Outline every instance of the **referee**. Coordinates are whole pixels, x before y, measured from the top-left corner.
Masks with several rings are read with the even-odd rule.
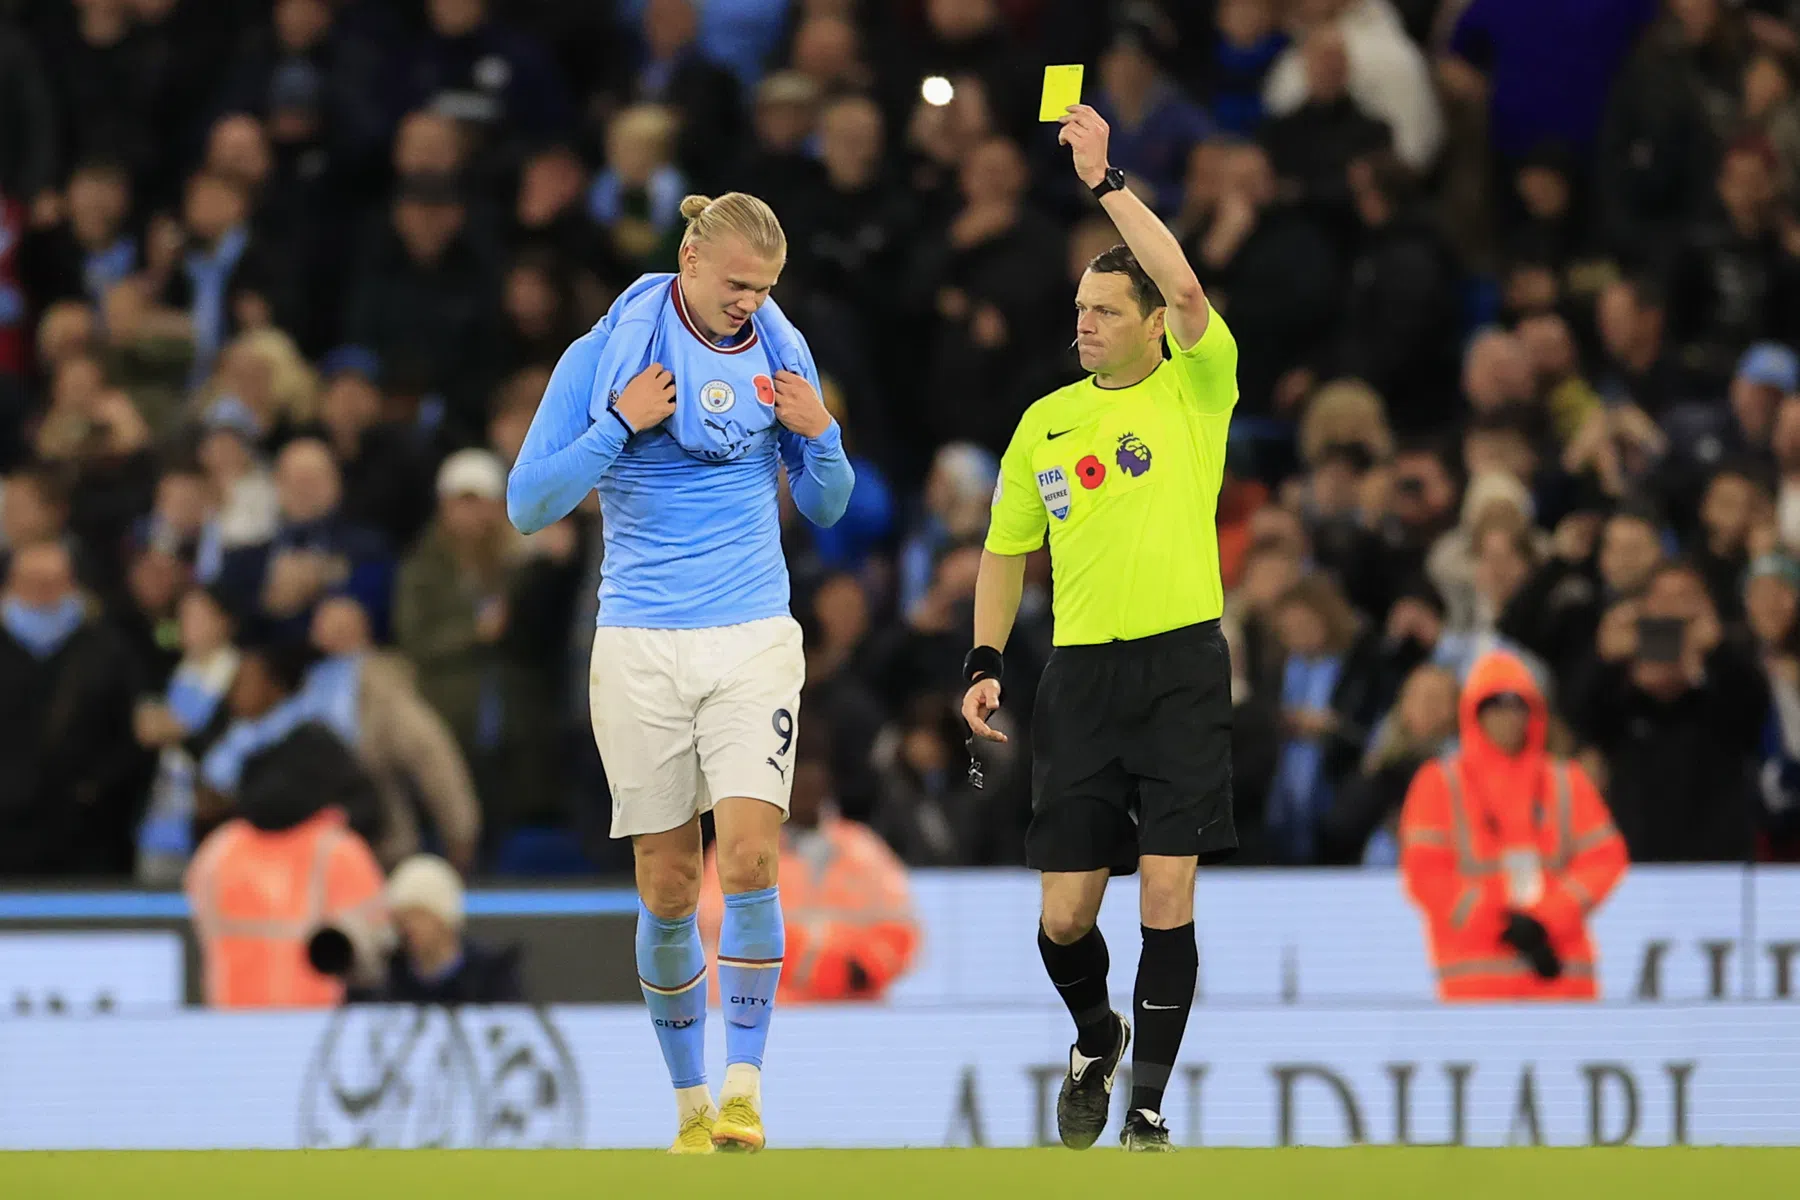
[[[1109,876],[1139,873],[1142,946],[1134,997],[1137,1026],[1130,1105],[1120,1142],[1129,1150],[1166,1151],[1171,1147],[1160,1105],[1185,1029],[1198,975],[1192,903],[1197,865],[1226,858],[1238,845],[1231,811],[1229,660],[1219,621],[1223,603],[1215,519],[1231,412],[1236,402],[1237,345],[1209,304],[1176,239],[1107,162],[1108,125],[1092,107],[1069,108],[1058,140],[1072,148],[1075,171],[1099,199],[1125,241],[1092,260],[1076,291],[1077,347],[1088,378],[1038,400],[1023,417],[1004,456],[978,581],[963,714],[977,738],[1005,741],[986,721],[1001,704],[1004,649],[1020,603],[1026,558],[1048,536],[1054,576],[1054,651],[1044,672],[1033,717],[1033,817],[1027,837],[1027,863],[1042,873],[1040,955],[1078,1028],[1057,1110],[1059,1137],[1070,1148],[1089,1148],[1106,1126],[1114,1076],[1133,1033],[1130,1020],[1109,1008],[1107,949],[1096,922]]]

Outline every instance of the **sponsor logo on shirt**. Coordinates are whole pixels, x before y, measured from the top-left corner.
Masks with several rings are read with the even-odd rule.
[[[1037,480],[1042,500],[1048,512],[1059,521],[1066,520],[1070,510],[1071,493],[1066,475],[1059,465],[1037,473]]]

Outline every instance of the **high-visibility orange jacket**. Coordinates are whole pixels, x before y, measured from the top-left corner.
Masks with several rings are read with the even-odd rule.
[[[185,888],[202,950],[206,1003],[221,1008],[319,1008],[339,1005],[345,992],[341,980],[314,972],[307,959],[307,941],[320,926],[328,924],[348,929],[369,928],[384,919],[383,875],[368,844],[348,827],[343,811],[329,807],[290,828],[275,832],[261,830],[239,817],[214,830],[200,846],[186,873]]]
[[[1619,882],[1627,867],[1627,852],[1605,803],[1578,765],[1552,761],[1544,750],[1548,721],[1545,703],[1528,669],[1513,655],[1493,651],[1475,662],[1460,701],[1460,750],[1421,767],[1411,785],[1400,822],[1401,870],[1407,892],[1424,915],[1439,997],[1447,1001],[1567,1000],[1598,998],[1594,953],[1585,918]],[[1527,745],[1519,755],[1507,755],[1485,738],[1475,714],[1484,698],[1508,692],[1522,695],[1530,705]],[[1561,978],[1542,980],[1500,935],[1514,910],[1543,924],[1564,967]]]
[[[784,827],[778,871],[786,950],[777,993],[778,1004],[878,999],[911,965],[919,943],[919,928],[913,912],[904,865],[881,838],[863,824],[826,814],[814,830]],[[718,878],[715,848],[708,850],[699,916],[715,998],[718,937],[724,906]]]

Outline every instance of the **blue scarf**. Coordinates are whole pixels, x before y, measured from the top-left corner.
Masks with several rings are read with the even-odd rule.
[[[1333,789],[1321,776],[1324,749],[1317,738],[1291,738],[1282,744],[1268,803],[1267,826],[1277,839],[1286,862],[1305,864],[1312,859],[1317,822],[1331,803]],[[1285,663],[1281,703],[1284,709],[1327,710],[1341,672],[1342,660],[1337,656],[1309,658],[1291,654]]]
[[[105,295],[110,287],[134,273],[138,265],[137,246],[129,236],[121,236],[108,246],[100,250],[90,252],[85,256],[83,266],[83,285],[88,298],[103,309]]]
[[[230,277],[248,247],[249,233],[242,225],[225,233],[210,253],[191,251],[186,255],[183,268],[193,290],[191,310],[195,358],[190,380],[191,386],[198,386],[204,382],[221,347],[228,324],[227,287]]]
[[[71,594],[58,603],[46,608],[28,606],[15,599],[8,599],[0,609],[0,622],[14,639],[38,660],[46,660],[58,652],[84,621],[85,607],[79,595]]]
[[[196,764],[186,747],[177,745],[165,747],[160,754],[148,809],[137,835],[141,866],[155,857],[182,863],[192,854]],[[237,650],[227,647],[200,661],[185,658],[177,668],[167,688],[164,702],[190,738],[210,724],[236,673],[240,659]]]
[[[645,188],[649,205],[648,221],[655,230],[662,231],[671,228],[679,216],[680,203],[686,192],[686,182],[679,169],[666,165],[653,172]],[[626,190],[615,170],[607,169],[599,175],[592,187],[589,198],[589,215],[595,222],[611,225],[624,216],[624,199]]]

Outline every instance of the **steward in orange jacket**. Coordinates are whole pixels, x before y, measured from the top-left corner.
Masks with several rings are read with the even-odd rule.
[[[827,802],[832,787],[829,768],[803,735],[795,764],[789,819],[783,830],[777,876],[787,944],[776,996],[778,1005],[815,1002],[876,1001],[912,966],[920,940],[911,900],[905,866],[883,840],[866,825],[837,816]],[[698,920],[717,997],[717,950],[724,905],[713,846],[707,850]]]
[[[1625,874],[1628,853],[1604,802],[1577,764],[1552,761],[1545,751],[1548,716],[1543,696],[1521,660],[1498,650],[1476,660],[1461,696],[1459,751],[1421,766],[1408,791],[1400,826],[1402,876],[1408,894],[1424,914],[1440,999],[1448,1001],[1591,1000],[1598,997],[1594,950],[1584,921]]]

